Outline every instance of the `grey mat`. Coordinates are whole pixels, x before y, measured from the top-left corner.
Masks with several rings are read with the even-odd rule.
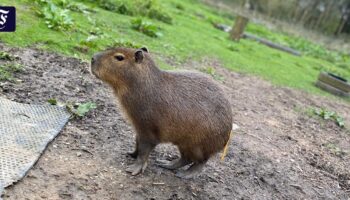
[[[16,103],[0,97],[0,197],[4,188],[21,179],[34,164],[45,149],[48,143],[54,139],[69,119],[70,115],[64,108],[48,105],[32,105]]]

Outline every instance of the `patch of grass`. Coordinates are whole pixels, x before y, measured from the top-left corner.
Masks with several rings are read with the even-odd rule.
[[[249,24],[247,31],[264,38],[268,39],[272,41],[292,48],[298,50],[304,54],[304,55],[319,59],[324,60],[330,63],[335,63],[335,66],[330,65],[328,66],[323,65],[315,66],[319,71],[323,69],[334,73],[340,76],[345,76],[345,77],[349,76],[350,64],[350,56],[347,54],[341,52],[333,51],[328,50],[320,45],[311,42],[303,38],[292,36],[285,33],[279,33],[271,34],[271,31],[264,27],[259,26],[254,24]],[[338,66],[339,65],[342,67],[338,68]]]
[[[342,157],[346,155],[347,155],[347,153],[349,152],[345,151],[336,145],[337,144],[331,143],[326,143],[322,145],[327,148],[330,152],[337,156]]]
[[[203,68],[199,71],[201,71],[208,74],[212,76],[215,80],[222,81],[224,80],[224,77],[216,73],[216,72],[215,68],[211,67],[205,67],[207,68]]]
[[[58,5],[63,8],[76,12],[84,13],[86,14],[90,12],[94,12],[94,10],[83,3],[74,2],[69,0],[56,0]]]
[[[136,0],[132,1],[126,0],[99,0],[95,1],[91,0],[86,0],[84,1],[91,2],[96,2],[99,7],[109,11],[112,11],[123,15],[138,16],[148,17],[168,24],[172,24],[172,17],[165,11],[166,9],[160,4],[159,4],[157,0]]]
[[[1,65],[0,66],[0,81],[12,81],[13,79],[13,73],[20,72],[23,68],[23,66],[19,64],[9,63]]]
[[[121,14],[133,15],[134,13],[132,9],[131,10],[130,5],[128,2],[124,1],[120,1],[104,0],[98,0],[96,1],[100,7],[106,10],[117,12]]]
[[[314,114],[320,117],[325,120],[329,120],[333,121],[340,127],[345,127],[344,119],[335,112],[333,111],[329,111],[323,108],[319,109],[315,108],[313,110],[313,114]]]
[[[47,24],[48,28],[55,30],[67,30],[73,27],[73,21],[69,13],[69,10],[58,7],[53,1],[47,0],[37,0],[35,1],[36,7],[35,5],[34,9],[38,15],[39,16],[45,19],[45,23]]]
[[[12,5],[16,7],[18,16],[16,33],[2,33],[0,37],[1,41],[14,46],[35,46],[86,60],[90,60],[93,53],[114,45],[128,46],[133,47],[141,44],[148,47],[156,58],[162,68],[173,68],[161,58],[168,58],[179,67],[189,60],[199,61],[205,58],[213,58],[221,61],[223,66],[238,72],[254,74],[262,77],[277,85],[282,85],[325,95],[330,95],[314,86],[315,82],[320,71],[329,71],[350,80],[350,59],[347,55],[337,52],[327,50],[302,38],[292,36],[276,31],[272,31],[260,25],[252,23],[248,25],[247,31],[280,44],[289,46],[303,52],[303,56],[297,57],[268,47],[253,41],[243,39],[238,43],[229,40],[228,34],[213,27],[212,22],[222,23],[232,25],[233,23],[232,15],[220,11],[202,4],[196,0],[183,1],[179,0],[137,0],[133,1],[121,0],[83,0],[77,1],[95,10],[85,13],[73,11],[54,1],[56,6],[63,10],[70,10],[68,16],[73,23],[72,28],[53,30],[48,28],[46,23],[47,19],[39,16],[33,10],[27,8],[34,6],[41,10],[41,7],[28,0],[2,0],[3,5]],[[135,25],[139,31],[145,29],[143,23],[147,21],[156,26],[161,26],[162,37],[155,38],[133,29],[130,25],[130,21],[135,18],[143,18]],[[171,24],[165,23],[157,17],[151,17],[149,13],[153,8],[171,17]],[[160,31],[153,27],[151,36]],[[60,19],[58,24],[64,23],[65,19]],[[58,27],[61,25],[52,25]]]
[[[131,21],[132,28],[142,33],[143,33],[148,36],[153,37],[160,37],[163,35],[159,30],[160,28],[152,23],[153,22],[145,21],[144,19],[140,18],[136,18]]]
[[[115,40],[113,44],[112,43],[111,47],[120,47],[135,48],[140,48],[144,46],[145,45],[138,44],[132,41],[122,40],[124,39],[118,39],[120,40]]]
[[[98,35],[92,35],[94,34],[90,35],[85,38],[81,38],[79,42],[75,48],[77,50],[81,52],[82,53],[88,53],[89,51],[89,49],[96,48],[98,47],[98,42],[102,37]]]
[[[0,60],[11,61],[12,61],[16,58],[14,56],[6,52],[2,51],[0,51]]]
[[[179,10],[184,11],[185,10],[185,6],[183,4],[179,3],[175,3],[175,8]]]
[[[172,24],[172,17],[168,14],[165,12],[161,11],[161,8],[157,7],[152,6],[154,7],[150,8],[147,14],[147,16],[153,19],[156,19],[163,22],[168,24]]]

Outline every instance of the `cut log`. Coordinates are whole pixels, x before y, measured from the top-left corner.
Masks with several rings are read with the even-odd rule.
[[[261,38],[260,38],[254,35],[246,33],[244,33],[243,36],[243,38],[254,40],[259,42],[272,48],[274,48],[292,54],[296,56],[301,56],[301,53],[298,51],[288,47],[273,43],[274,42]]]
[[[236,19],[234,26],[231,31],[230,36],[232,40],[239,41],[239,40],[244,32],[245,28],[248,23],[249,19],[243,16],[237,16]]]

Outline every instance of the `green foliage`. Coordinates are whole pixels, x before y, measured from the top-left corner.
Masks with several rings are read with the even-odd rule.
[[[134,15],[134,11],[132,7],[131,6],[130,1],[116,0],[118,1],[106,0],[98,0],[96,1],[99,6],[104,9],[107,10],[115,12],[126,15]]]
[[[323,108],[319,109],[313,109],[313,113],[325,120],[330,120],[335,121],[338,126],[343,128],[345,126],[344,119],[336,113],[332,111],[329,111]]]
[[[340,156],[344,156],[349,152],[342,150],[344,149],[342,149],[335,144],[331,143],[327,143],[322,145],[324,146],[331,151],[334,155],[338,156],[342,157]]]
[[[72,107],[71,110],[73,113],[74,114],[80,117],[82,117],[86,115],[90,110],[95,109],[97,108],[96,104],[91,102],[86,102],[88,103],[84,103],[80,104],[80,103],[75,105],[75,107]]]
[[[177,8],[179,10],[184,11],[185,10],[185,6],[183,4],[179,3],[175,3],[175,8]]]
[[[58,5],[62,8],[63,8],[76,12],[85,13],[85,14],[90,12],[94,12],[94,10],[82,3],[79,3],[68,0],[54,0],[57,4]]]
[[[16,58],[15,57],[8,53],[3,51],[0,51],[0,60],[12,61]]]
[[[224,80],[224,77],[216,73],[216,72],[215,68],[211,67],[205,67],[207,68],[202,68],[201,71],[208,74],[212,76],[215,80],[222,81]]]
[[[92,110],[97,108],[96,104],[92,102],[82,103],[71,103],[69,102],[65,103],[59,102],[55,99],[52,99],[54,98],[46,100],[52,105],[57,105],[62,107],[66,107],[67,110],[72,114],[73,114],[73,117],[83,117],[89,112]]]
[[[57,103],[58,103],[56,99],[49,99],[47,100],[49,104],[50,103],[52,105],[57,105]]]
[[[147,21],[145,21],[141,18],[136,18],[131,21],[132,28],[151,37],[161,37],[162,35],[162,34],[159,30],[160,28],[155,25],[151,22]]]
[[[90,0],[68,1],[82,3],[89,7],[93,8],[95,12],[86,13],[76,12],[69,12],[69,16],[74,22],[71,28],[64,31],[54,31],[48,28],[43,17],[39,17],[29,7],[42,8],[31,0],[2,0],[3,5],[14,5],[18,10],[18,21],[16,33],[1,33],[1,41],[8,45],[25,47],[26,46],[34,46],[63,54],[80,58],[84,60],[90,60],[93,53],[111,46],[124,46],[137,48],[144,45],[150,48],[158,64],[164,69],[183,67],[183,63],[195,61],[199,62],[204,59],[214,59],[220,61],[223,66],[235,71],[257,75],[277,85],[282,85],[324,95],[331,95],[313,86],[321,70],[332,72],[350,80],[350,59],[345,55],[334,51],[322,52],[326,48],[320,47],[304,39],[292,36],[275,30],[271,30],[261,25],[250,22],[246,31],[283,45],[293,47],[303,52],[303,56],[297,57],[268,47],[257,42],[243,39],[238,43],[229,41],[228,33],[215,29],[210,22],[215,22],[232,25],[232,14],[226,13],[201,3],[197,0],[158,0],[152,1],[151,6],[147,5],[148,0],[105,0],[104,3],[109,2],[113,5],[119,6],[118,2],[125,2],[125,7],[130,10],[132,14],[120,14],[118,10],[110,11],[99,7],[100,0]],[[131,15],[134,19],[140,17],[157,25],[161,25],[163,36],[155,39],[144,34],[140,34],[130,26]],[[148,12],[153,7],[169,15],[175,23],[171,25],[158,23],[156,18],[149,19]],[[51,0],[59,8],[69,10],[71,9],[60,5],[57,0]],[[185,12],[175,7],[179,3],[185,8]],[[98,38],[88,38],[92,35],[98,36]],[[327,58],[326,54],[330,54],[331,59]],[[83,49],[77,51],[78,47]]]
[[[228,47],[229,50],[233,51],[237,51],[238,53],[239,50],[236,45],[234,45],[230,44]]]
[[[258,26],[253,24],[249,24],[247,30],[252,33],[264,38],[268,39],[272,41],[292,48],[301,51],[305,55],[315,58],[327,61],[327,62],[334,63],[343,67],[342,69],[334,67],[321,66],[317,66],[317,70],[323,71],[327,71],[331,72],[340,76],[347,76],[350,68],[350,55],[340,52],[327,50],[326,48],[320,45],[311,42],[303,38],[291,36],[287,34],[283,33],[278,33],[272,34],[271,31],[264,27]],[[344,69],[347,69],[347,73]]]
[[[90,48],[96,48],[98,45],[98,41],[99,37],[95,35],[91,35],[89,36],[85,39],[80,41],[79,44],[79,45]]]
[[[5,80],[12,81],[13,79],[13,73],[18,72],[20,72],[23,68],[23,66],[19,64],[8,63],[6,64],[0,65],[0,81],[7,81]]]
[[[131,7],[133,7],[133,14],[136,16],[141,16],[148,17],[152,19],[156,19],[157,20],[168,24],[172,24],[172,17],[167,13],[167,9],[166,9],[162,6],[158,2],[157,0],[135,0],[137,1],[132,1],[132,3]],[[126,0],[122,0],[124,1]]]
[[[172,24],[172,17],[168,14],[162,11],[161,12],[161,8],[153,7],[149,9],[147,16],[151,18],[156,19],[163,22],[168,24]]]
[[[161,21],[165,23],[172,24],[172,18],[156,0],[137,0],[133,1],[125,0],[99,0],[95,1],[89,0],[84,0],[86,1],[95,2],[100,7],[106,10],[116,12],[120,14],[134,16],[142,16],[147,17]]]
[[[120,47],[135,48],[141,48],[143,45],[138,44],[133,41],[129,41],[121,39],[117,40],[115,40],[113,44],[112,43],[111,47]]]
[[[73,21],[69,13],[69,10],[58,7],[53,1],[49,0],[36,0],[35,3],[37,4],[35,8],[36,11],[39,16],[45,19],[45,23],[47,24],[48,28],[55,30],[61,30],[59,31],[65,30],[69,30],[73,25]]]

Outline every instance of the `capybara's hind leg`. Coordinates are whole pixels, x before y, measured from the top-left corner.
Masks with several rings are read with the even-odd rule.
[[[155,144],[143,141],[139,141],[138,144],[137,148],[138,150],[138,155],[136,160],[135,163],[130,166],[125,170],[128,172],[129,172],[134,176],[138,174],[143,173],[147,166],[147,163],[150,152],[153,150],[156,145]]]
[[[165,160],[157,160],[157,165],[163,168],[171,170],[177,169],[187,165],[191,163],[192,162],[186,159],[182,156],[179,158],[171,161]]]
[[[183,171],[179,171],[176,175],[178,177],[186,179],[194,178],[196,176],[201,172],[207,161],[208,160],[203,160],[205,161],[198,162],[194,162],[187,170]]]

